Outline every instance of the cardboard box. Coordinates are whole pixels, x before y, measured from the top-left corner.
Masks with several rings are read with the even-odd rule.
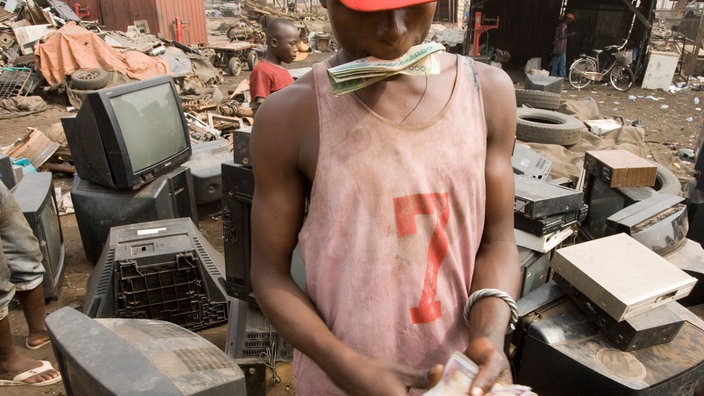
[[[625,150],[593,150],[585,152],[584,165],[584,169],[591,175],[602,178],[611,188],[624,187],[651,187],[655,184],[657,169],[656,165],[645,159]]]

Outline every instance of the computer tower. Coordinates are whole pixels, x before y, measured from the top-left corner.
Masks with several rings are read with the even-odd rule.
[[[111,227],[156,220],[189,217],[197,224],[198,220],[191,176],[189,168],[179,167],[137,190],[115,190],[81,179],[75,174],[71,192],[77,222],[87,260],[97,261],[102,251]]]
[[[112,227],[102,254],[88,280],[84,313],[92,318],[141,318],[165,320],[195,331],[227,321],[228,299],[223,284],[224,258],[205,238],[191,219],[186,217]]]
[[[196,209],[200,219],[219,214],[222,210],[222,188],[221,163],[231,160],[232,154],[229,141],[225,139],[218,139],[192,145],[192,154],[189,160],[185,162],[182,166],[190,169],[193,186]]]
[[[42,263],[45,269],[43,284],[44,298],[51,299],[58,297],[64,274],[65,250],[63,235],[57,207],[51,172],[31,172],[26,174],[12,190],[13,194],[39,243],[39,247],[43,255]]]

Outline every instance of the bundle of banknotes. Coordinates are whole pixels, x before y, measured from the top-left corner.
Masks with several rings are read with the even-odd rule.
[[[455,352],[445,365],[444,371],[441,380],[432,388],[423,394],[427,396],[442,396],[467,395],[473,380],[479,369],[477,365],[465,355],[459,352]],[[514,384],[509,385],[498,383],[492,389],[489,395],[496,396],[537,396],[537,394],[531,391],[530,387]]]
[[[440,64],[437,53],[445,49],[441,43],[430,42],[411,47],[407,53],[395,60],[388,60],[372,57],[367,57],[333,67],[328,70],[328,75],[335,96],[339,96],[370,85],[396,74],[423,75],[438,74],[440,70]]]

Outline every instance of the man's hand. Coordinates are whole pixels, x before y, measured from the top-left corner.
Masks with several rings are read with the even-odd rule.
[[[409,368],[396,363],[380,359],[376,359],[357,354],[354,358],[354,362],[348,362],[355,367],[343,373],[337,370],[329,373],[335,383],[350,395],[407,395],[411,388],[428,389],[432,387],[440,380],[443,370],[443,366],[439,364],[427,370],[418,370]]]
[[[469,395],[474,396],[481,396],[490,391],[497,381],[507,385],[513,383],[508,359],[502,350],[498,350],[488,338],[484,337],[477,337],[470,341],[469,345],[465,352],[466,355],[479,366],[479,371],[473,381]]]

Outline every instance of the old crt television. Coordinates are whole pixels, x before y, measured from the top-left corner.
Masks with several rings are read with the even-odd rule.
[[[84,314],[94,318],[133,318],[165,320],[195,331],[221,324],[228,321],[228,296],[223,286],[224,258],[205,238],[190,218],[180,218],[152,221],[112,227],[102,254],[87,282]]]
[[[170,322],[150,319],[126,319],[116,318],[92,319],[70,307],[63,307],[46,316],[46,323],[66,393],[70,396],[119,395],[160,395],[243,396],[247,394],[244,373],[237,363],[213,343],[189,330]]]
[[[156,78],[103,89],[88,93],[76,117],[62,117],[62,123],[79,178],[114,189],[136,189],[186,161],[191,156],[190,135],[176,88],[170,76],[161,76]]]
[[[12,190],[14,196],[39,243],[40,249],[43,257],[42,261],[45,271],[43,283],[44,297],[50,299],[58,297],[64,270],[65,251],[62,231],[55,198],[51,172],[28,172]]]

